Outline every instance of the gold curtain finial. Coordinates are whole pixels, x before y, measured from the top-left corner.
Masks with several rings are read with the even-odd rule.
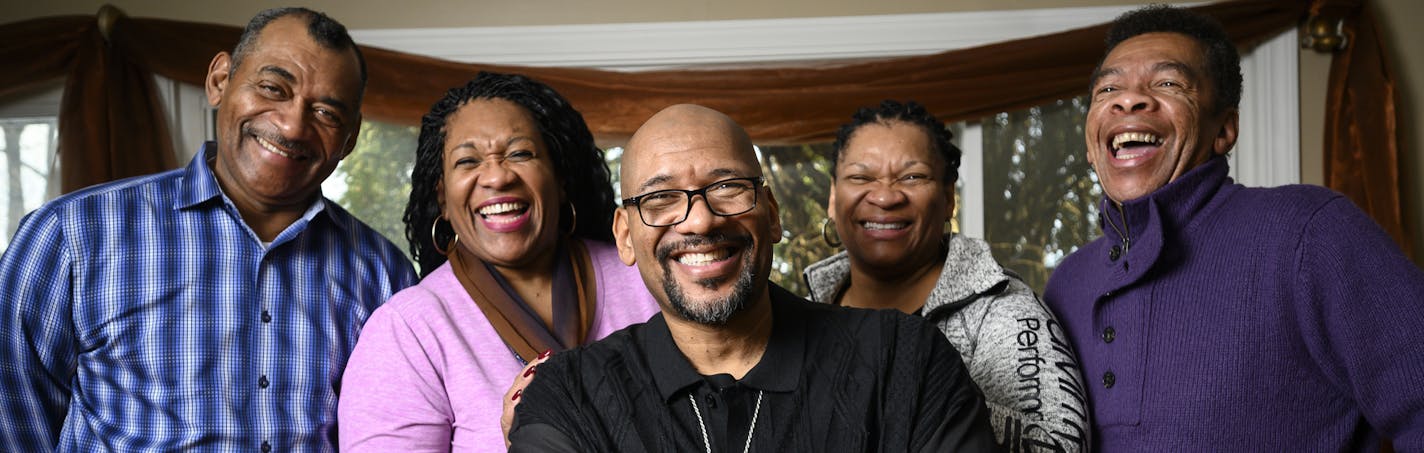
[[[111,4],[104,4],[99,10],[97,14],[97,21],[100,32],[106,41],[110,39],[113,28],[115,24],[120,18],[125,16],[125,13],[117,7]]]
[[[1344,18],[1331,19],[1320,15],[1311,15],[1305,23],[1305,35],[1301,40],[1302,48],[1310,48],[1322,53],[1333,53],[1345,49],[1349,44],[1349,39],[1344,29]]]

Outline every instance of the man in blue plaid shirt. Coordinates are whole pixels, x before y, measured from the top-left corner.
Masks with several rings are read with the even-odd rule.
[[[0,451],[332,451],[336,443],[336,410],[342,372],[364,320],[385,298],[416,280],[410,264],[395,246],[320,194],[320,184],[353,148],[361,121],[359,109],[365,83],[365,64],[342,24],[305,8],[263,11],[250,22],[233,54],[219,53],[211,62],[204,88],[218,110],[217,143],[208,143],[186,168],[94,186],[54,200],[27,216],[0,262]]]

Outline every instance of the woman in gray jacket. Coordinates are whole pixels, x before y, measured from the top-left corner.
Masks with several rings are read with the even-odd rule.
[[[960,151],[950,142],[951,134],[918,103],[886,101],[876,108],[862,108],[837,132],[827,222],[822,234],[833,247],[842,241],[846,250],[806,268],[805,277],[814,301],[864,308],[890,308],[921,315],[935,323],[957,350],[987,399],[997,440],[1009,451],[1084,451],[1089,444],[1088,414],[1078,362],[1056,318],[1022,280],[996,263],[985,241],[944,233],[944,224],[952,214]]]

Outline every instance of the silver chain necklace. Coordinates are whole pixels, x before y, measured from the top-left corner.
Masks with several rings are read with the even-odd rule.
[[[698,420],[706,452],[711,453],[710,442],[703,418],[693,395],[689,392],[688,397],[690,403]],[[759,390],[758,393],[754,411],[745,443],[743,453],[749,452],[750,444],[755,430],[763,395],[763,391]]]

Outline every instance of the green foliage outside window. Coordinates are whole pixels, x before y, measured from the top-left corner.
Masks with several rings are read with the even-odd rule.
[[[772,192],[778,202],[783,233],[781,240],[774,248],[771,281],[795,293],[804,296],[809,293],[801,273],[806,266],[830,256],[839,251],[826,244],[820,235],[822,222],[826,219],[831,177],[831,144],[825,144],[759,148],[762,166]]]
[[[414,162],[418,128],[366,121],[362,126],[355,149],[340,165],[339,169],[331,178],[340,178],[345,187],[343,193],[328,195],[354,215],[375,229],[409,255],[409,244],[405,237],[405,228],[402,218],[411,188],[410,177]]]
[[[1084,123],[1088,106],[1087,97],[1077,97],[1018,111],[998,114],[983,121],[985,232],[995,258],[1004,266],[1016,272],[1041,295],[1053,269],[1062,258],[1095,237],[1098,233],[1096,203],[1101,195],[1096,176],[1086,158]]]

